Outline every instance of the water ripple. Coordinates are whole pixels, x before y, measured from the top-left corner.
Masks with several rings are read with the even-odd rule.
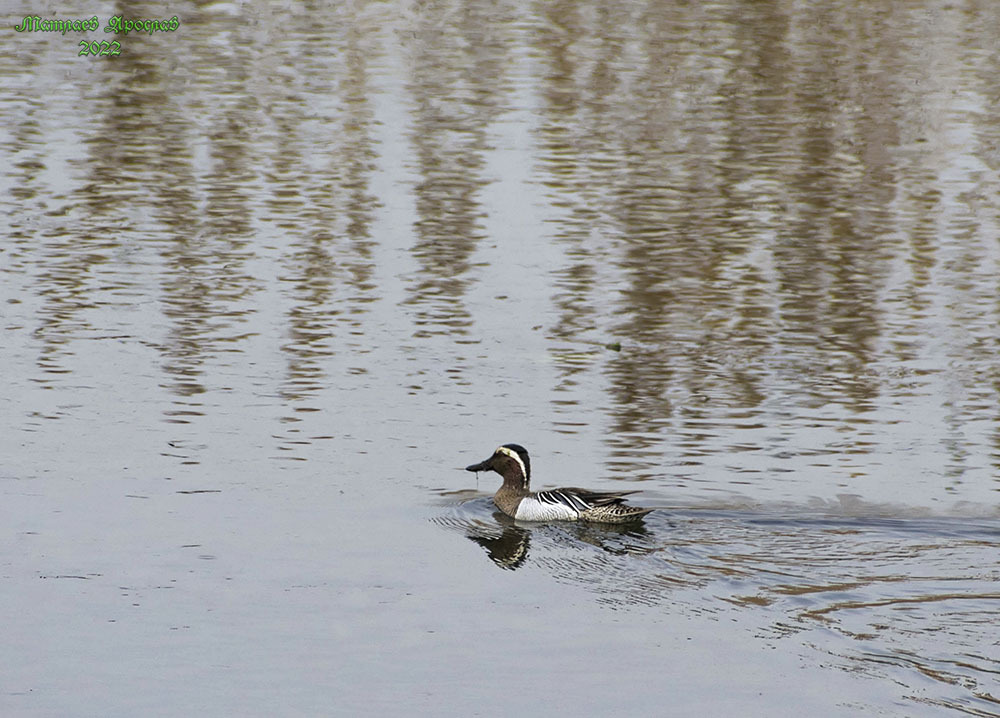
[[[730,611],[747,614],[762,635],[812,646],[819,660],[835,655],[841,668],[889,677],[918,692],[925,677],[942,685],[934,697],[916,698],[937,705],[958,706],[974,715],[987,715],[997,700],[996,681],[1000,671],[1000,644],[988,627],[1000,619],[1000,566],[995,559],[1000,542],[1000,518],[927,517],[906,518],[878,515],[876,507],[866,507],[872,516],[821,514],[804,509],[752,510],[688,507],[656,512],[634,525],[555,524],[537,525],[514,521],[496,511],[487,497],[453,506],[435,521],[482,546],[491,560],[503,569],[540,571],[556,581],[579,585],[609,607],[662,606],[666,611],[721,616]]]

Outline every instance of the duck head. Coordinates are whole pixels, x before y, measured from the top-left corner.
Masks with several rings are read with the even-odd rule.
[[[528,487],[530,479],[530,462],[527,450],[522,446],[515,444],[506,444],[497,448],[492,456],[482,462],[466,467],[467,471],[476,472],[493,470],[504,478],[504,484],[513,484],[524,488]]]

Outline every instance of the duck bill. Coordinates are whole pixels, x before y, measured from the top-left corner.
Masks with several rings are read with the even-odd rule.
[[[477,464],[467,466],[465,470],[472,472],[488,471],[492,468],[491,464],[492,456],[491,458],[483,461]]]

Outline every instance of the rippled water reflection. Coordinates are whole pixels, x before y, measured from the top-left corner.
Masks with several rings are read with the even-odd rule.
[[[463,534],[486,551],[490,560],[504,570],[538,570],[549,578],[584,588],[603,604],[618,610],[640,605],[669,606],[671,611],[724,619],[735,610],[753,623],[757,636],[764,641],[794,640],[816,651],[823,664],[897,683],[908,691],[907,698],[927,706],[948,707],[974,715],[993,715],[1000,698],[996,689],[1000,663],[997,638],[990,629],[1000,597],[996,549],[1000,534],[1000,522],[994,519],[900,517],[880,515],[877,507],[850,502],[824,508],[663,509],[632,525],[616,526],[562,524],[538,526],[513,521],[495,511],[487,498],[467,502],[436,522]],[[936,682],[929,691],[922,678]]]
[[[491,606],[490,646],[546,673],[556,650],[570,687],[596,709],[652,711],[663,698],[639,678],[655,668],[684,687],[692,715],[753,708],[772,716],[808,712],[998,715],[1000,650],[988,627],[997,619],[1000,446],[1000,127],[993,119],[999,84],[995,3],[685,3],[624,1],[598,4],[479,2],[95,6],[59,7],[68,18],[130,14],[181,18],[178,32],[124,36],[119,58],[79,58],[76,34],[13,32],[23,8],[3,5],[9,52],[0,57],[0,212],[0,357],[5,373],[0,432],[5,522],[16,533],[0,560],[15,614],[28,616],[7,644],[15,669],[3,712],[64,714],[87,685],[100,715],[147,713],[164,692],[126,698],[101,677],[117,668],[141,676],[242,668],[244,704],[225,693],[199,692],[202,713],[324,713],[333,684],[342,706],[370,707],[372,688],[391,678],[427,712],[482,713],[506,677],[465,649],[482,624],[464,623],[469,606]],[[538,485],[637,482],[650,501],[670,506],[637,527],[518,526],[497,517],[458,467],[507,440],[529,446]],[[641,668],[597,671],[569,626],[594,625],[606,655]],[[462,679],[461,691],[420,672],[430,657]],[[540,692],[527,685],[511,710],[536,714]],[[784,684],[794,666],[799,693],[782,698],[759,688]],[[599,687],[611,679],[633,703],[615,705]],[[257,626],[261,654],[247,654],[244,621]],[[414,701],[384,695],[376,708],[397,712]],[[732,670],[705,670],[723,645]],[[311,626],[276,617],[299,611]],[[299,660],[274,647],[302,646]]]

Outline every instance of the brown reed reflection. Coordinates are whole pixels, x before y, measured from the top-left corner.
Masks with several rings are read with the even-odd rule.
[[[559,413],[578,411],[572,388],[600,372],[611,382],[608,439],[625,454],[661,443],[706,401],[746,416],[777,400],[789,409],[809,412],[823,406],[842,406],[846,417],[864,417],[889,393],[913,391],[896,382],[883,363],[919,359],[909,350],[915,337],[939,327],[924,299],[939,289],[967,297],[955,305],[957,326],[983,326],[983,312],[996,319],[996,307],[976,291],[993,283],[959,280],[995,266],[983,241],[998,230],[971,195],[970,213],[951,201],[955,259],[942,274],[932,270],[941,246],[927,234],[941,231],[942,202],[950,192],[930,162],[936,150],[926,143],[939,90],[923,86],[923,68],[900,61],[920,42],[932,18],[915,13],[893,25],[885,57],[899,60],[891,73],[873,61],[869,44],[890,31],[880,18],[863,23],[840,6],[807,11],[809,23],[776,5],[754,5],[736,13],[667,4],[650,5],[631,17],[614,4],[592,12],[554,2],[535,35],[543,85],[543,121],[536,132],[542,153],[541,181],[560,216],[552,237],[564,246],[567,263],[557,275],[552,300],[560,309],[552,350],[562,376],[552,406]],[[581,362],[580,351],[614,337],[622,351]],[[969,342],[964,344],[984,367],[990,364]],[[621,37],[637,37],[638,49],[624,48]],[[970,129],[979,125],[975,113],[961,119]],[[978,38],[970,38],[961,51],[974,52]],[[981,385],[995,386],[995,377],[980,374]],[[962,379],[963,391],[977,393],[976,384]]]
[[[486,129],[504,109],[506,54],[511,46],[504,36],[510,30],[499,22],[508,11],[503,3],[465,2],[460,13],[453,15],[454,7],[448,2],[419,3],[413,27],[404,44],[410,66],[408,88],[412,99],[413,123],[410,136],[414,151],[417,180],[414,188],[416,204],[415,241],[410,251],[419,268],[408,280],[408,296],[404,304],[412,308],[417,338],[440,334],[464,334],[473,321],[463,299],[469,281],[465,276],[475,245],[486,236],[480,220],[485,211],[478,194],[486,183],[484,155],[492,149],[487,140]]]
[[[312,111],[307,100],[311,88],[299,86],[292,101],[279,103],[281,130],[275,138],[272,208],[272,219],[293,237],[283,260],[287,273],[282,277],[290,303],[287,309],[288,339],[282,346],[288,362],[287,377],[280,392],[283,399],[292,403],[292,413],[283,420],[293,423],[299,413],[321,410],[308,399],[341,377],[331,376],[329,359],[339,353],[364,355],[364,315],[377,294],[372,279],[373,269],[371,223],[379,203],[370,190],[374,153],[372,134],[374,124],[370,64],[379,60],[379,50],[371,29],[372,19],[355,7],[339,38],[337,61],[331,65],[327,57],[309,56],[305,64],[324,76],[329,92],[340,99],[338,110],[326,119],[338,128],[330,137],[324,134],[323,153],[316,153],[317,137],[308,130]],[[366,363],[359,357],[353,364],[356,368]]]

